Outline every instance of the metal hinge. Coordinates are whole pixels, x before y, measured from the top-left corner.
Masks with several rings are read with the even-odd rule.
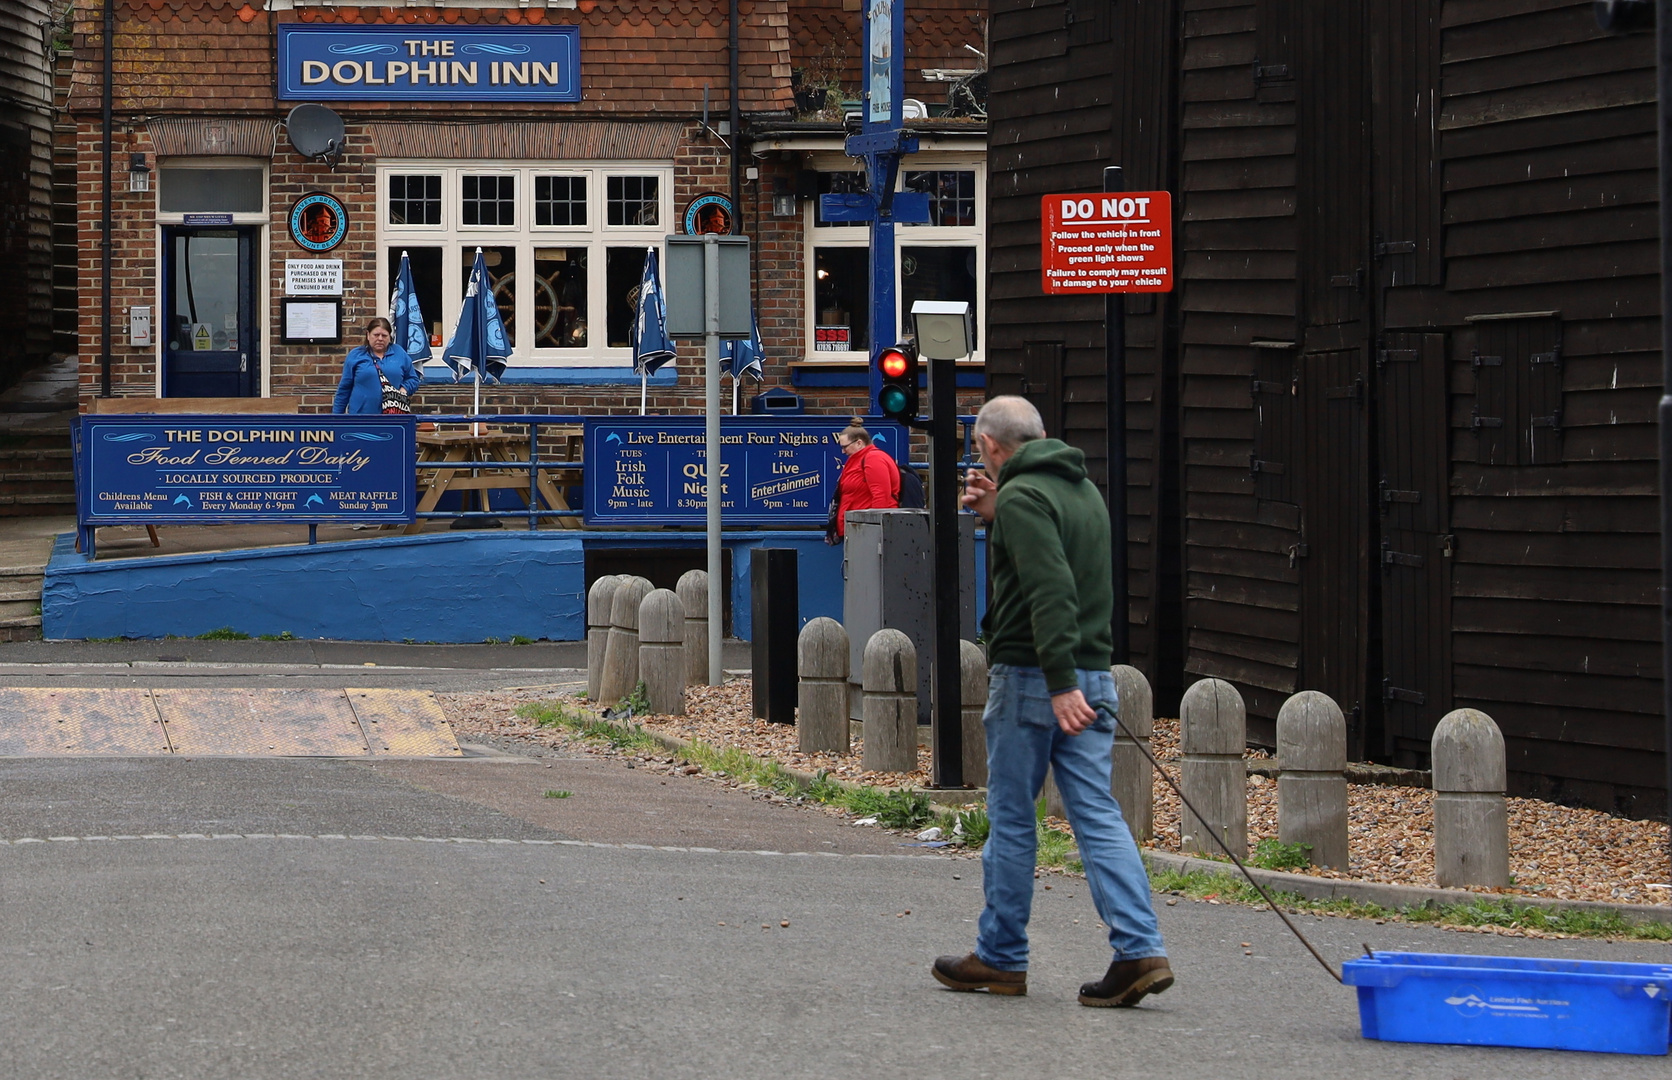
[[[1501,355],[1482,355],[1477,349],[1471,352],[1471,363],[1473,368],[1478,369],[1482,367],[1503,367],[1503,359]]]
[[[1556,434],[1560,434],[1562,429],[1561,418],[1561,410],[1557,409],[1553,414],[1546,416],[1536,416],[1531,418],[1531,428],[1549,428]]]
[[[1353,383],[1347,386],[1326,388],[1324,395],[1326,399],[1348,399],[1361,404],[1364,399],[1364,386],[1362,376],[1355,378]]]
[[[1417,491],[1411,491],[1391,489],[1383,482],[1380,486],[1380,501],[1385,506],[1392,503],[1402,503],[1417,504],[1421,502],[1421,493]]]
[[[1550,351],[1532,353],[1529,357],[1530,365],[1554,365],[1559,367],[1561,360],[1560,348],[1558,347]]]
[[[1394,362],[1416,362],[1419,356],[1418,349],[1378,349],[1376,362],[1379,368]]]
[[[1384,541],[1382,547],[1382,566],[1386,569],[1396,566],[1403,566],[1419,568],[1425,565],[1425,560],[1422,555],[1393,551],[1388,541]]]
[[[1383,679],[1383,699],[1387,702],[1400,702],[1421,705],[1426,705],[1426,696],[1423,692],[1391,686],[1391,680]]]
[[[1389,255],[1415,253],[1417,249],[1417,243],[1413,240],[1400,241],[1378,242],[1374,244],[1373,253],[1377,258],[1383,258]]]
[[[1273,64],[1261,65],[1256,58],[1253,71],[1254,80],[1257,86],[1273,82],[1290,80],[1294,78],[1290,68],[1287,64]]]
[[[1256,377],[1251,380],[1251,393],[1256,394],[1264,393],[1283,394],[1289,392],[1289,385],[1286,383],[1260,379]]]
[[[1364,276],[1364,270],[1361,266],[1348,273],[1332,275],[1329,279],[1329,285],[1333,288],[1362,288]]]
[[[1277,476],[1284,475],[1286,471],[1285,463],[1261,460],[1251,453],[1250,462],[1250,472],[1254,477],[1263,473]]]
[[[1471,428],[1475,430],[1486,428],[1502,428],[1504,422],[1501,417],[1488,417],[1479,415],[1478,406],[1471,412]]]

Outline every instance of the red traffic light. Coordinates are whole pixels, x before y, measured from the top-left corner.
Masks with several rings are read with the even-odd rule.
[[[909,358],[898,348],[885,349],[880,355],[878,362],[881,373],[888,379],[899,379],[905,377],[909,372],[911,365]]]

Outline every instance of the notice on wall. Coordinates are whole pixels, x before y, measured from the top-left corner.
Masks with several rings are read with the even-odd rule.
[[[1163,191],[1044,195],[1041,216],[1042,284],[1045,294],[1074,294],[1168,292],[1173,289],[1172,213],[1170,192]]]
[[[412,522],[415,508],[415,422],[411,416],[249,416],[88,416],[80,419],[76,450],[78,514],[83,525],[250,521],[339,521]]]
[[[623,416],[587,420],[585,427],[585,520],[588,525],[704,525],[706,518],[706,424],[702,416]],[[723,416],[721,436],[721,507],[725,525],[824,525],[845,457],[835,439],[850,421],[837,417],[764,418]],[[889,422],[870,426],[874,444],[902,461],[909,448],[904,428]]]
[[[285,295],[343,296],[343,260],[335,259],[301,260],[285,259]]]

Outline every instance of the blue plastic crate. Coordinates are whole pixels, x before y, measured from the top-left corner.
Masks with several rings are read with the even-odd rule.
[[[1347,962],[1343,967],[1344,982],[1357,987],[1362,1033],[1365,1038],[1391,1041],[1562,1049],[1620,1053],[1666,1055],[1672,1042],[1672,965],[1415,953],[1385,952]]]

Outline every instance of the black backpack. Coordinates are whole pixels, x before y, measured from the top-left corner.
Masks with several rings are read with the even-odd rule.
[[[898,466],[900,479],[898,507],[908,509],[926,508],[926,502],[924,485],[916,470],[902,464]]]

